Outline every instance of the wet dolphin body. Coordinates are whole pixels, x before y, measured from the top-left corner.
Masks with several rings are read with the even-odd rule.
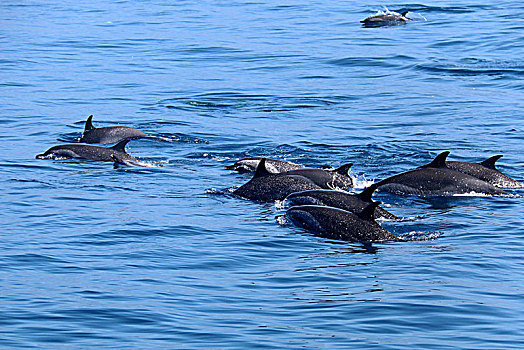
[[[348,174],[349,169],[354,164],[350,163],[347,163],[338,168],[333,170],[309,168],[302,168],[284,172],[281,174],[290,175],[299,175],[307,178],[322,188],[327,189],[345,189],[353,187],[353,183],[352,179]]]
[[[263,157],[248,157],[237,160],[233,165],[225,166],[225,169],[230,170],[241,172],[254,172]],[[265,158],[266,169],[271,173],[279,173],[283,172],[297,169],[302,168],[302,166],[291,162],[279,160],[275,159]]]
[[[495,166],[496,161],[502,157],[502,155],[495,155],[480,163],[474,163],[459,161],[446,161],[446,165],[451,169],[473,176],[500,188],[523,188],[524,184],[517,181],[497,170]]]
[[[251,180],[234,191],[234,194],[247,199],[267,202],[277,200],[282,200],[291,193],[312,189],[319,189],[320,187],[312,182],[308,179],[302,176],[297,175],[273,174],[268,171],[265,165],[265,159],[262,159],[259,164],[255,173]]]
[[[373,184],[358,194],[353,195],[345,192],[330,190],[310,190],[293,193],[286,197],[286,202],[292,206],[301,205],[320,205],[334,207],[355,213],[359,213],[372,202],[372,195],[378,185]],[[374,211],[375,220],[381,218],[383,219],[398,220],[399,218],[379,206]]]
[[[131,140],[129,139],[122,141],[111,147],[107,147],[78,144],[68,144],[53,146],[45,152],[36,156],[37,159],[56,158],[60,157],[71,158],[77,158],[94,160],[99,161],[105,161],[114,162],[127,165],[140,165],[140,163],[137,159],[126,152],[125,149],[126,144]]]
[[[360,242],[371,242],[395,240],[400,240],[378,224],[374,218],[374,210],[381,202],[375,202],[368,204],[360,213],[356,214],[342,209],[325,206],[309,205],[298,206],[290,208],[286,213],[286,217],[297,226],[304,228],[322,237],[340,240]]]
[[[430,163],[410,171],[399,174],[385,179],[377,183],[378,189],[384,191],[400,194],[428,196],[444,196],[468,194],[477,195],[509,195],[505,192],[484,181],[467,174],[462,173],[451,169],[446,165],[446,158],[450,152],[446,151],[440,154]]]
[[[405,17],[409,11],[405,11],[401,13],[396,12],[387,10],[386,12],[380,11],[374,15],[368,17],[360,21],[366,27],[373,27],[388,26],[399,25],[403,24],[412,19]]]
[[[135,139],[148,137],[148,135],[141,131],[130,127],[122,126],[114,126],[98,128],[95,128],[92,123],[93,115],[90,115],[86,121],[83,135],[78,140],[78,142],[87,143],[110,144],[119,142],[125,139]]]

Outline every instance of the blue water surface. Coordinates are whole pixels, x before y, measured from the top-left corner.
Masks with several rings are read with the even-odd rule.
[[[451,150],[451,160],[479,161],[500,153],[499,169],[523,181],[524,39],[523,4],[517,2],[441,1],[410,3],[291,1],[26,1],[3,0],[0,5],[0,179],[2,186],[0,263],[0,348],[105,349],[187,348],[472,349],[524,349],[524,213],[522,197],[463,197],[444,199],[376,195],[391,212],[408,220],[382,224],[394,234],[412,236],[413,241],[376,244],[371,249],[358,244],[321,239],[284,221],[282,205],[254,203],[224,194],[250,179],[223,168],[244,156],[267,156],[311,166],[353,164],[352,172],[360,186],[426,163],[443,150]],[[41,160],[33,158],[55,144],[76,140],[91,113],[96,126],[127,125],[170,141],[133,140],[127,151],[152,167],[123,167],[116,169],[109,163],[75,160]],[[359,21],[384,7],[397,11],[408,9],[413,20],[405,25],[382,28],[363,28]]]

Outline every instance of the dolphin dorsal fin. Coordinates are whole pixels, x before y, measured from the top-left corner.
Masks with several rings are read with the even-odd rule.
[[[348,172],[349,170],[353,165],[353,163],[346,163],[333,171],[341,175],[348,176]]]
[[[490,169],[495,170],[496,170],[495,165],[496,161],[502,157],[504,156],[502,155],[495,155],[480,163],[483,166]]]
[[[116,151],[123,152],[125,153],[126,152],[125,147],[127,144],[131,139],[132,138],[128,138],[128,139],[123,140],[118,143],[110,148],[114,150]]]
[[[358,215],[361,219],[370,221],[374,221],[374,217],[375,209],[383,202],[377,201],[375,201],[366,206]]]
[[[372,195],[378,187],[377,184],[373,184],[368,187],[364,189],[361,193],[357,194],[356,196],[363,201],[368,202],[372,202]]]
[[[85,124],[84,133],[85,133],[95,128],[92,123],[92,121],[93,115],[90,115],[87,119]]]
[[[447,168],[446,161],[447,156],[451,153],[448,151],[444,151],[435,157],[435,159],[430,163],[424,166],[424,167],[437,168]]]
[[[405,11],[401,13],[401,16],[405,17],[409,11]]]
[[[259,163],[256,169],[255,173],[253,177],[254,178],[270,175],[271,173],[267,170],[266,165],[266,158],[262,158]]]

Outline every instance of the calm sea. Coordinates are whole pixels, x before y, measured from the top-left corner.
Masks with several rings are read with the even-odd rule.
[[[428,162],[441,151],[451,150],[450,160],[480,161],[500,153],[499,169],[523,181],[524,59],[524,5],[518,2],[436,1],[423,4],[337,1],[59,1],[3,0],[0,5],[0,181],[1,185],[0,290],[0,348],[83,349],[97,347],[105,349],[280,348],[370,349],[524,349],[524,211],[522,198],[467,197],[436,199],[377,194],[391,212],[407,220],[382,224],[395,234],[413,235],[412,242],[376,244],[369,250],[361,245],[318,238],[279,219],[285,210],[281,205],[254,203],[222,194],[250,179],[223,167],[244,156],[264,156],[288,160],[308,166],[354,164],[352,171],[360,186]],[[146,168],[128,167],[116,169],[108,162],[35,160],[35,155],[54,145],[74,140],[83,131],[83,122],[92,113],[95,126],[127,125],[171,141],[137,140],[128,144],[128,152],[153,166]],[[362,28],[359,21],[384,7],[397,11],[410,9],[408,25],[385,28]]]

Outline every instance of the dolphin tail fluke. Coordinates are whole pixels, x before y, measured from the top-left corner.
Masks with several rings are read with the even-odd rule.
[[[368,202],[372,202],[372,195],[378,187],[377,184],[373,184],[363,190],[362,192],[356,195],[359,198],[363,201]]]
[[[438,168],[447,168],[446,161],[447,156],[451,153],[448,151],[444,151],[435,157],[435,159],[430,163],[421,167]]]
[[[349,170],[353,165],[353,163],[347,163],[334,170],[337,173],[346,176],[348,176],[348,172]]]
[[[266,158],[262,158],[259,163],[257,167],[254,175],[253,178],[261,177],[264,176],[272,174],[267,170],[266,165]]]
[[[495,170],[496,170],[495,165],[496,161],[502,157],[504,156],[502,155],[495,155],[480,163],[483,166],[490,169]]]
[[[125,147],[127,144],[132,138],[129,138],[122,141],[121,141],[115,145],[110,148],[114,150],[116,151],[123,152],[125,153],[126,152]]]
[[[374,217],[375,209],[383,202],[377,201],[371,203],[363,209],[361,213],[357,214],[361,219],[370,221],[374,221]]]

